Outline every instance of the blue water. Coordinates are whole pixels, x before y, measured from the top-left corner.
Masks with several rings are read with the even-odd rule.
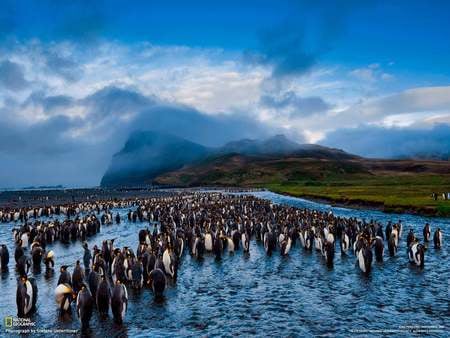
[[[255,196],[297,207],[331,211],[339,216],[375,219],[382,222],[402,220],[405,226],[398,254],[392,259],[385,254],[384,263],[374,263],[370,276],[363,275],[355,264],[354,256],[341,257],[338,246],[333,268],[328,268],[318,252],[307,253],[297,244],[287,257],[281,257],[278,252],[270,257],[266,256],[262,246],[251,241],[249,258],[239,251],[233,255],[225,254],[220,262],[207,255],[201,263],[185,254],[180,268],[178,282],[167,289],[164,302],[160,304],[154,302],[152,293],[148,290],[137,292],[129,289],[129,308],[124,325],[118,328],[110,318],[101,321],[95,312],[91,321],[92,335],[97,337],[118,336],[142,337],[155,336],[297,336],[301,337],[323,335],[346,337],[351,336],[381,336],[381,330],[393,330],[385,336],[412,336],[405,326],[431,326],[438,329],[428,335],[436,337],[448,336],[450,313],[449,301],[450,280],[449,246],[446,239],[450,226],[450,219],[388,214],[376,211],[339,208],[291,197],[287,197],[268,192],[255,192]],[[80,241],[69,245],[54,244],[49,247],[56,252],[55,276],[46,276],[44,272],[35,276],[39,290],[38,309],[32,318],[38,328],[80,329],[75,313],[66,321],[59,318],[54,296],[59,266],[65,264],[73,266],[76,260],[83,256]],[[410,265],[406,256],[405,237],[411,227],[420,239],[425,222],[431,223],[432,233],[438,225],[444,231],[444,244],[442,250],[435,250],[431,244],[425,255],[425,267],[420,269]],[[9,273],[2,275],[0,282],[0,316],[2,320],[0,336],[4,336],[3,317],[16,314],[15,295],[16,281],[11,230],[14,224],[0,224],[0,242],[8,245],[11,257]],[[129,223],[125,221],[118,225],[103,226],[101,232],[88,240],[90,248],[105,239],[116,238],[115,245],[136,248],[138,240],[138,230],[147,224]],[[120,210],[124,220],[127,210]]]

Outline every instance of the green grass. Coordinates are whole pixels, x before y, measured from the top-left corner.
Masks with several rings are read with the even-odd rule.
[[[329,178],[322,180],[315,180],[272,182],[263,186],[275,192],[284,193],[296,196],[301,196],[329,200],[340,203],[380,206],[384,211],[401,212],[405,211],[444,216],[450,216],[450,201],[439,199],[435,202],[431,197],[431,192],[441,193],[445,191],[450,191],[450,175],[394,175],[390,176],[380,175],[375,176],[369,175],[350,175],[346,178]]]

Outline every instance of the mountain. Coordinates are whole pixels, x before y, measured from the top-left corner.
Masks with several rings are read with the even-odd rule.
[[[299,144],[290,140],[283,135],[278,135],[262,140],[256,140],[246,139],[230,142],[219,148],[208,148],[184,139],[168,134],[150,131],[133,133],[129,138],[121,151],[114,155],[110,165],[101,182],[102,186],[132,186],[152,183],[167,184],[182,184],[174,180],[155,179],[170,172],[183,171],[190,171],[189,176],[193,178],[199,173],[210,167],[211,163],[221,162],[221,167],[228,168],[228,162],[238,164],[250,164],[251,169],[254,165],[267,165],[271,161],[275,161],[287,158],[322,160],[332,160],[336,161],[353,159],[358,158],[339,149],[334,149],[312,144]],[[208,184],[208,180],[199,180],[204,184]],[[187,184],[193,185],[193,181]]]
[[[251,155],[260,155],[264,154],[269,155],[275,155],[288,154],[293,152],[301,148],[299,144],[290,140],[283,135],[277,135],[270,138],[263,140],[258,140],[244,139],[227,143],[223,147],[219,149],[219,152],[223,154],[233,153]]]
[[[139,131],[131,134],[124,146],[125,147],[113,156],[111,163],[101,181],[101,186],[111,187],[112,186],[133,186],[151,183],[153,178],[165,172],[172,171],[204,158],[211,152],[211,149],[184,139],[169,134],[151,131]]]
[[[223,154],[232,154],[232,153],[244,155],[267,155],[284,156],[291,155],[301,157],[323,158],[346,159],[358,158],[358,156],[347,153],[339,149],[336,149],[314,144],[299,144],[290,140],[284,135],[276,135],[264,140],[257,140],[245,139],[229,142],[219,149],[218,153]]]

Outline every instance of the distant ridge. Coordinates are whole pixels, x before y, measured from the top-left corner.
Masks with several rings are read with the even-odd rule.
[[[310,144],[299,144],[290,140],[285,135],[278,135],[262,140],[244,139],[230,142],[221,147],[215,148],[210,148],[170,134],[152,131],[139,131],[131,134],[121,151],[114,155],[108,168],[101,181],[101,186],[109,187],[114,186],[134,186],[153,183],[158,176],[194,165],[199,168],[221,158],[228,159],[229,155],[238,154],[245,162],[262,157],[278,158],[289,157],[341,160],[359,158],[341,150]]]

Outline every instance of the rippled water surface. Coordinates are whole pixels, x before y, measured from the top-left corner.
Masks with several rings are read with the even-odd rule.
[[[266,192],[257,192],[256,196],[292,206],[329,210],[340,216],[376,219],[382,222],[402,220],[405,226],[398,254],[393,259],[385,255],[384,263],[373,263],[373,270],[369,276],[364,276],[356,266],[354,256],[341,257],[338,243],[333,268],[328,268],[319,253],[306,253],[298,243],[291,251],[289,257],[281,257],[278,251],[270,257],[266,256],[263,247],[251,240],[250,256],[244,256],[240,250],[233,255],[225,254],[221,261],[216,261],[212,255],[199,262],[185,254],[180,267],[178,282],[167,289],[164,303],[155,303],[150,290],[134,291],[129,289],[129,308],[123,327],[114,326],[111,318],[100,320],[95,312],[91,321],[92,335],[97,337],[128,336],[146,337],[151,336],[212,336],[216,335],[301,336],[321,335],[348,336],[355,334],[354,329],[376,330],[383,329],[399,329],[400,325],[422,325],[443,327],[442,332],[433,332],[431,336],[442,337],[448,335],[450,279],[449,248],[447,239],[450,228],[450,219],[428,218],[409,215],[397,215],[365,210],[349,210]],[[57,243],[47,246],[56,253],[55,274],[51,277],[43,273],[34,275],[39,289],[38,308],[32,319],[39,328],[80,328],[74,311],[71,318],[63,320],[59,318],[54,296],[54,292],[59,274],[59,266],[63,264],[71,265],[70,272],[76,260],[82,258],[82,248],[79,241],[68,245]],[[405,239],[407,231],[412,227],[418,237],[422,239],[422,229],[426,221],[431,223],[432,231],[439,226],[444,231],[444,244],[442,250],[435,250],[431,244],[425,255],[425,266],[422,270],[410,265],[406,256]],[[16,290],[16,274],[14,270],[14,248],[11,231],[15,224],[0,224],[0,243],[7,243],[10,253],[10,271],[0,277],[0,316],[2,323],[5,316],[16,314],[15,294]],[[115,246],[129,246],[135,249],[138,242],[138,230],[147,225],[142,223],[129,223],[125,221],[118,225],[102,226],[101,232],[88,240],[90,248],[105,239],[116,238]],[[125,220],[127,210],[113,210],[114,214],[119,211]],[[394,334],[409,337],[410,333],[398,332]]]

